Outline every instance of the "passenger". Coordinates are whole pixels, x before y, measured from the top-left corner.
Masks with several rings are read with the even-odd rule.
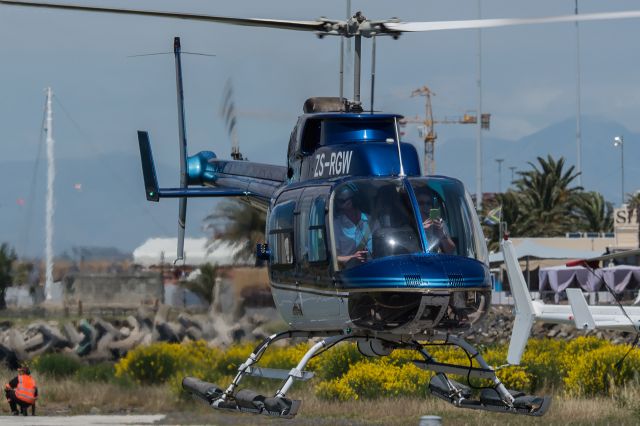
[[[451,238],[446,224],[442,216],[442,209],[439,208],[438,197],[430,189],[416,194],[423,222],[423,227],[426,234],[428,246],[428,251],[433,251],[448,254],[454,254],[456,250],[456,246]]]
[[[387,185],[380,188],[377,193],[375,200],[376,209],[372,226],[374,233],[378,229],[391,227],[396,228],[406,224],[406,219],[407,215],[403,208],[404,206],[395,186]]]
[[[347,184],[339,190],[335,197],[335,225],[336,233],[335,238],[337,257],[339,264],[346,267],[352,267],[365,262],[369,259],[372,248],[372,234],[368,215],[360,210],[355,198],[356,192],[353,185]]]

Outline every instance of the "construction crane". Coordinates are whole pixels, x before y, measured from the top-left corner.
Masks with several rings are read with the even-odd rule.
[[[430,175],[435,174],[435,161],[434,154],[435,140],[438,138],[434,128],[435,123],[442,124],[477,124],[477,116],[470,113],[466,113],[462,116],[458,117],[445,117],[444,119],[434,120],[432,109],[431,97],[436,95],[426,86],[416,89],[411,93],[411,97],[422,96],[426,97],[425,106],[425,118],[420,117],[404,118],[399,123],[404,126],[410,123],[415,123],[423,125],[419,129],[421,138],[422,137],[425,145],[424,158],[424,171],[425,175]],[[486,113],[481,113],[481,128],[487,130],[490,128],[490,114]]]

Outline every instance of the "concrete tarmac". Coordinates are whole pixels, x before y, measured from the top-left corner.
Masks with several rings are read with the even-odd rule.
[[[3,426],[74,426],[97,425],[105,426],[114,425],[151,425],[164,420],[165,415],[83,415],[79,416],[4,416],[0,417],[0,424]]]

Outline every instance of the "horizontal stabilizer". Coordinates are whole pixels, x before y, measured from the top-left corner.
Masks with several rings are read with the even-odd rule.
[[[581,289],[569,288],[566,291],[573,313],[576,329],[583,329],[592,330],[596,328],[596,324]]]

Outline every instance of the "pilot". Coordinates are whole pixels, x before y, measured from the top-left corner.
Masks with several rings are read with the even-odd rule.
[[[335,196],[335,213],[336,211],[335,224],[336,234],[335,236],[337,259],[341,266],[352,267],[365,262],[369,259],[372,248],[372,234],[368,215],[361,211],[355,200],[356,188],[351,184],[347,184],[338,190],[338,192]]]
[[[416,194],[423,222],[423,226],[427,239],[428,247],[428,251],[435,252],[439,252],[447,254],[454,254],[456,250],[455,244],[449,235],[447,226],[442,217],[442,209],[438,208],[439,204],[437,196],[430,190],[424,190]]]

